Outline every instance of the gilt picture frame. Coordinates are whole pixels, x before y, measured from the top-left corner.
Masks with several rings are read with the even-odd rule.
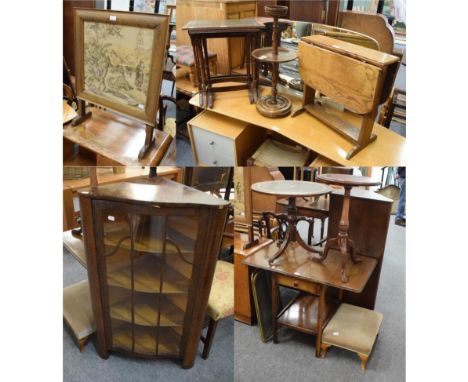
[[[169,21],[167,15],[75,8],[75,44],[76,86],[77,98],[128,116],[151,126],[155,126],[166,54],[166,45]]]

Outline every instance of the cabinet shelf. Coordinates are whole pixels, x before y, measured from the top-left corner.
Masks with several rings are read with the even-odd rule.
[[[177,254],[179,251],[185,254],[193,252],[195,242],[193,228],[194,223],[190,224],[190,222],[171,222],[168,228],[168,240],[166,240],[166,254]],[[131,250],[131,239],[128,224],[124,222],[105,224],[104,245],[114,248],[118,246],[122,249]],[[139,231],[134,242],[134,250],[138,252],[149,253],[162,253],[163,249],[163,240],[156,235],[152,235],[147,226]]]
[[[133,348],[132,331],[132,326],[129,324],[124,324],[113,330],[113,341],[112,345],[114,348],[141,354],[146,355],[172,355],[177,356],[179,353],[179,345],[182,332],[181,328],[159,328],[139,326],[134,326],[133,332],[134,336],[134,346]]]
[[[190,280],[167,263],[164,265],[163,262],[153,256],[146,256],[139,259],[135,260],[133,269],[134,273],[134,290],[139,292],[156,293],[163,293],[167,294],[174,293],[187,293]],[[107,275],[107,281],[109,285],[127,289],[131,289],[131,267],[128,265],[115,270],[109,271]],[[161,291],[161,269],[164,266],[163,282]]]
[[[158,321],[158,304],[161,308],[161,312],[159,316],[159,327],[171,327],[182,326],[184,318],[187,299],[187,295],[174,295],[170,296],[160,295],[161,301],[156,300],[159,298],[152,295],[145,294],[135,295],[134,302],[134,322],[136,325],[157,327]],[[110,311],[111,319],[121,320],[128,323],[132,323],[132,304],[131,299],[127,297],[122,301],[117,302],[110,307]]]
[[[305,294],[303,295],[299,295],[295,301],[291,305],[278,319],[278,324],[309,334],[316,334],[317,332],[319,296]],[[325,304],[324,315],[325,318],[323,326],[326,326],[326,324],[330,318],[332,313],[336,310],[338,304],[328,300]]]

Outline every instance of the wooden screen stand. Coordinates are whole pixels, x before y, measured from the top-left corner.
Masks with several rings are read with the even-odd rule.
[[[156,127],[145,123],[146,131],[145,142],[143,146],[140,150],[138,156],[139,160],[143,159],[149,151],[152,144],[155,144],[154,130]],[[93,115],[91,111],[86,112],[86,101],[79,99],[78,102],[78,116],[73,119],[71,123],[72,126],[76,126],[82,123],[88,119]],[[159,112],[161,113],[161,108],[159,108]]]
[[[316,35],[303,38],[299,45],[299,59],[301,76],[304,81],[304,90],[303,107],[294,113],[293,118],[305,110],[355,145],[347,153],[346,159],[350,159],[369,144],[376,140],[377,136],[372,133],[379,105],[385,102],[391,93],[399,65],[399,58],[394,56],[360,46],[324,36]],[[361,117],[361,123],[359,127],[344,120],[330,109],[315,102],[315,91],[319,92]]]
[[[138,155],[138,159],[143,159],[146,155],[150,149],[152,144],[154,143],[154,136],[153,132],[156,126],[152,126],[148,124],[145,124],[146,130],[145,142],[143,146],[140,150]]]

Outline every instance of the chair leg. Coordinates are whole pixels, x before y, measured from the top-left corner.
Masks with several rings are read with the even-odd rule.
[[[206,360],[208,358],[213,340],[218,322],[219,321],[216,321],[211,318],[209,318],[209,323],[206,336],[205,338],[203,351],[202,356],[202,358]]]

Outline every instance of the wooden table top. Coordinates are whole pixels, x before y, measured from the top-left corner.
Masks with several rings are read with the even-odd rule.
[[[320,35],[305,36],[301,40],[308,43],[343,54],[380,67],[392,64],[400,60],[398,57],[383,52],[347,42],[326,36]]]
[[[289,245],[286,249],[282,256],[277,259],[273,265],[268,264],[268,258],[274,254],[278,249],[275,242],[261,249],[244,259],[242,263],[251,267],[258,268],[303,280],[310,281],[356,293],[361,293],[377,264],[376,260],[369,257],[359,256],[363,261],[355,265],[349,260],[347,264],[347,272],[350,280],[346,283],[341,283],[341,255],[339,251],[334,250],[330,250],[326,260],[321,263],[316,263],[311,260],[312,256],[318,256],[307,251],[300,246]]]
[[[255,183],[251,187],[253,191],[264,194],[287,197],[314,196],[319,196],[331,192],[330,188],[319,183],[306,181],[284,180],[279,180],[275,181],[267,181]]]
[[[215,33],[219,31],[229,32],[237,30],[241,30],[250,29],[254,31],[259,30],[264,28],[264,24],[260,23],[255,19],[250,19],[247,18],[243,19],[238,19],[216,20],[193,20],[188,22],[183,28],[183,30],[188,30],[190,34],[194,32],[207,33]]]
[[[229,202],[193,188],[161,177],[151,178],[137,179],[132,182],[122,182],[109,184],[97,187],[95,190],[87,189],[80,192],[80,194],[88,195],[94,199],[104,199],[118,201],[126,201],[130,200],[137,203],[177,206],[192,206],[196,207],[200,205],[217,208],[221,208],[229,204]]]
[[[350,159],[346,159],[347,152],[352,148],[353,144],[308,113],[303,113],[294,118],[288,117],[273,119],[262,116],[257,112],[255,104],[249,104],[248,90],[240,90],[231,92],[217,93],[214,102],[214,106],[211,111],[274,131],[294,141],[342,166],[404,166],[406,162],[406,138],[380,125],[375,122],[373,132],[377,135],[378,139]],[[302,107],[302,93],[278,86],[279,94],[285,94],[291,99],[293,111]],[[362,118],[348,111],[343,112],[327,107],[326,108],[329,112],[359,127]],[[189,102],[193,105],[200,108],[199,96],[195,95]],[[269,94],[272,89],[262,88],[262,93]]]
[[[316,180],[329,184],[344,186],[376,186],[381,184],[381,181],[376,181],[369,177],[346,174],[342,174],[327,173],[323,174],[318,174]]]

